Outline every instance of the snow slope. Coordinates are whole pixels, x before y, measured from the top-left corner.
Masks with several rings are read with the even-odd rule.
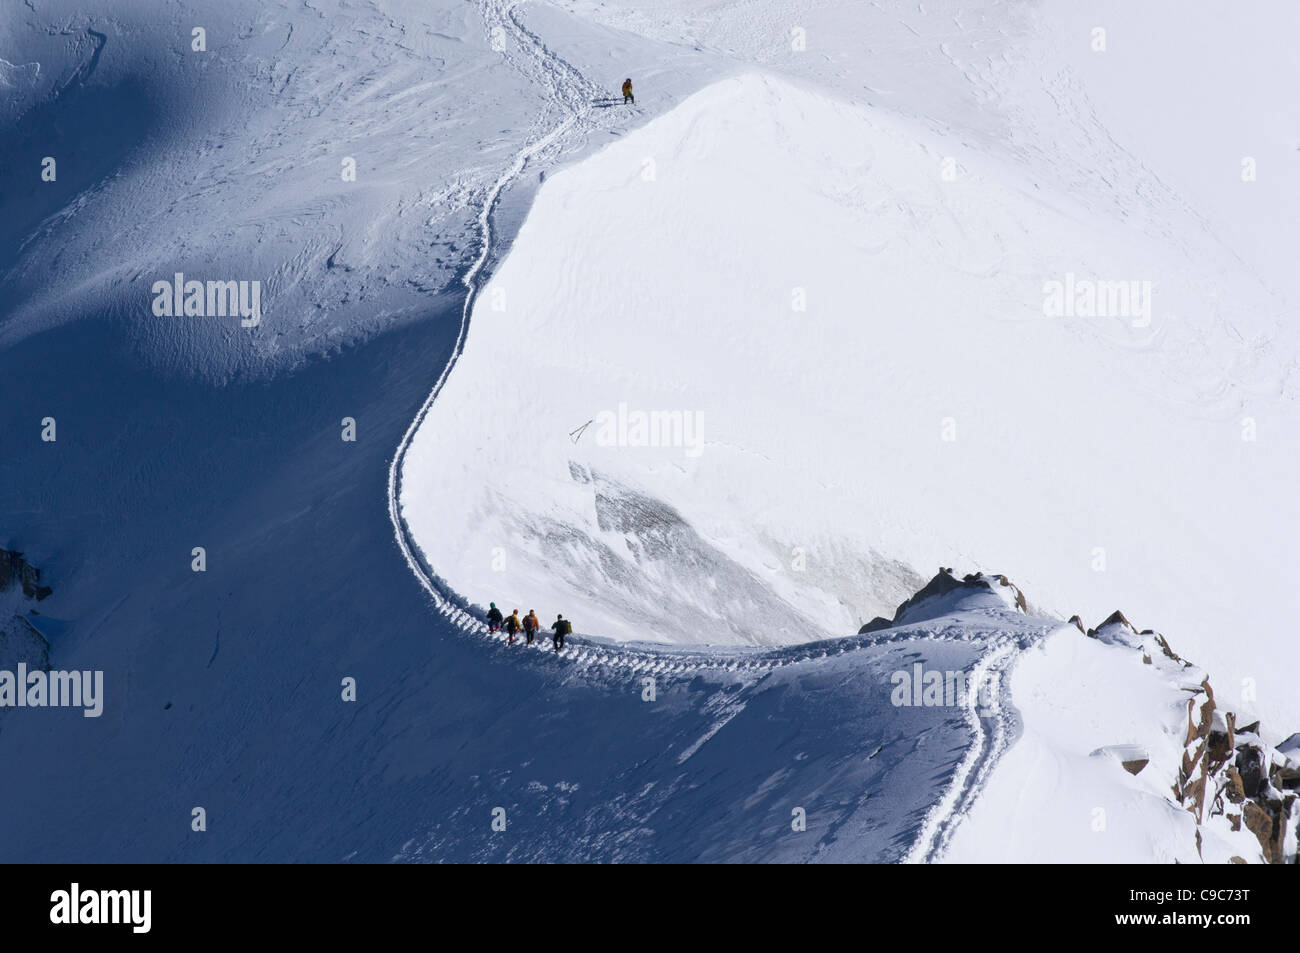
[[[956,201],[976,197],[988,175],[1062,213],[1056,228],[1040,234],[1036,268],[1059,247],[1058,271],[1022,275],[1029,286],[1064,276],[1151,280],[1156,300],[1149,329],[1125,328],[1124,322],[1072,321],[1066,331],[1105,342],[1103,369],[1073,378],[1080,404],[1065,403],[1048,387],[1060,454],[1036,427],[1005,439],[1044,446],[1042,459],[1109,469],[1118,484],[1136,467],[1129,501],[1096,495],[1097,473],[1080,474],[1076,521],[1044,523],[1053,530],[989,554],[1000,538],[982,528],[970,561],[1007,570],[1046,606],[1100,618],[1118,606],[1163,625],[1232,692],[1254,693],[1275,718],[1295,722],[1295,705],[1282,672],[1295,669],[1296,655],[1275,633],[1295,607],[1281,574],[1297,509],[1284,475],[1297,455],[1295,352],[1300,281],[1288,258],[1300,239],[1295,176],[1300,134],[1291,88],[1300,60],[1291,38],[1300,26],[1300,9],[1284,0],[1256,0],[1230,18],[1214,7],[1174,1],[1016,4],[939,0],[922,4],[844,3],[834,0],[637,0],[565,0],[562,5],[587,17],[760,66],[869,111],[876,121],[908,121],[927,131],[930,150],[901,200],[935,186],[944,158],[960,171],[941,193]],[[996,217],[947,244],[957,259],[973,251],[975,267],[1004,272],[1017,264],[1015,236]],[[917,431],[928,437],[946,416],[987,429],[970,408],[978,396],[947,383],[915,398],[928,412]],[[1023,484],[1008,455],[1002,484],[1021,504],[1043,488]],[[982,292],[953,309],[955,321],[975,308],[998,314]],[[1239,570],[1220,584],[1212,567],[1222,551]],[[1061,366],[1088,363],[1071,343]],[[1093,571],[1097,548],[1105,550],[1105,571]],[[1026,510],[1020,520],[1028,527],[1045,514]],[[1251,158],[1258,174],[1243,181],[1244,160]],[[1114,248],[1118,266],[1092,253]],[[1180,587],[1184,570],[1197,572],[1199,581]],[[949,471],[965,485],[971,466]],[[1137,477],[1155,467],[1159,480]],[[1110,429],[1085,427],[1093,417]],[[923,285],[944,276],[926,272]]]
[[[472,649],[509,662],[499,670],[511,680],[542,678],[544,687],[479,735],[479,743],[500,753],[504,768],[474,781],[465,806],[446,817],[431,812],[427,829],[403,845],[395,860],[427,860],[452,858],[554,861],[926,862],[940,855],[1016,731],[1015,712],[1006,704],[1002,673],[1019,652],[1057,626],[1049,620],[1027,617],[998,599],[973,592],[925,618],[882,635],[832,640],[769,652],[733,650],[666,652],[604,647],[580,638],[559,660],[548,647],[507,646],[474,623]],[[893,704],[895,677],[916,670],[967,676],[984,691],[934,704]],[[495,803],[518,826],[495,838],[478,820]],[[507,725],[523,718],[524,731]],[[554,774],[557,756],[565,773]]]
[[[903,71],[878,113],[847,92],[848,51],[893,11],[780,3],[701,6],[734,50],[539,3],[403,0],[189,4],[123,0],[108,10],[68,0],[0,8],[0,159],[12,186],[0,194],[0,546],[23,551],[56,589],[33,616],[55,667],[105,670],[105,712],[6,711],[0,721],[0,860],[21,861],[931,860],[959,852],[962,826],[1002,816],[997,773],[1020,726],[1004,675],[1059,624],[979,592],[913,606],[897,628],[854,637],[849,626],[889,611],[923,581],[913,570],[978,550],[1042,578],[1053,607],[1201,585],[1201,578],[1150,573],[1154,588],[1076,590],[1024,499],[1061,480],[1046,508],[1093,486],[1066,434],[1020,433],[995,402],[1021,380],[1031,408],[1082,385],[1055,377],[1092,336],[1123,351],[1128,329],[1075,327],[1069,345],[999,333],[996,323],[954,331],[953,302],[1022,303],[1044,260],[1105,268],[1147,249],[1148,223],[1115,226],[1116,194],[1075,175],[1061,193],[1047,186],[1059,155],[998,137],[1009,128],[982,78],[1035,35],[1035,17],[990,4],[987,29],[965,30],[941,3],[903,14],[868,62]],[[251,333],[231,321],[158,321],[147,311],[150,280],[175,272],[266,281],[266,316]],[[606,445],[567,432],[618,400],[702,414],[702,454]],[[455,593],[561,604],[583,632],[563,655],[486,640]],[[788,9],[815,11],[844,47],[793,83],[751,73],[769,23],[785,46]],[[988,674],[996,690],[978,704],[894,705],[894,679],[917,666],[947,674]],[[1197,324],[1135,353],[1169,359],[1146,377],[1092,358],[1102,380],[1187,384],[1164,371],[1219,353],[1196,342],[1226,331]],[[790,360],[760,365],[784,395],[717,374],[718,357],[758,363],[775,348]],[[1221,562],[1212,593],[1262,613],[1236,586],[1263,554]],[[945,348],[981,358],[980,380],[946,378]],[[628,645],[636,639],[800,644],[780,648]],[[1230,261],[1202,276],[1239,292],[1232,309],[1253,301]],[[934,435],[955,403],[960,438],[945,450],[908,435]],[[610,106],[606,96],[629,71],[638,79],[638,107]],[[962,156],[961,189],[927,175],[948,152]],[[1057,249],[1062,217],[1079,229],[1084,265]],[[1165,222],[1147,190],[1123,211]],[[40,158],[58,156],[58,183],[36,184]],[[1013,488],[966,485],[987,464]],[[208,30],[208,54],[186,51],[196,19]],[[1189,537],[1160,537],[1152,568]],[[1034,709],[1036,737],[1051,735],[1053,711]],[[58,418],[58,442],[38,440],[43,417]],[[790,311],[792,286],[808,289],[808,312]],[[1050,737],[1055,758],[1089,739]],[[338,178],[344,156],[358,158],[358,182]],[[553,170],[608,143],[613,148],[562,173]],[[1241,660],[1262,659],[1243,624]],[[206,548],[207,572],[191,572],[193,546]],[[1147,860],[1184,851],[1158,838]],[[343,417],[357,420],[357,441],[339,440]],[[356,678],[358,701],[341,700],[343,678]],[[190,829],[194,807],[207,810],[207,831]],[[949,136],[943,123],[990,116]],[[491,830],[495,807],[507,809],[507,832]],[[514,232],[544,181],[517,247]],[[1264,365],[1241,358],[1232,380]]]
[[[0,790],[0,853],[5,861],[332,861],[538,859],[925,859],[950,834],[946,819],[990,765],[1002,721],[956,708],[886,708],[889,671],[920,660],[951,669],[1005,664],[1004,640],[1035,639],[1047,623],[1014,615],[922,623],[896,638],[812,643],[786,655],[630,652],[578,639],[568,655],[507,653],[436,616],[394,545],[382,498],[392,453],[455,346],[461,316],[459,282],[440,295],[433,279],[409,318],[356,328],[337,313],[295,338],[280,306],[268,309],[260,333],[281,336],[280,352],[225,325],[164,328],[133,304],[132,281],[116,282],[119,268],[175,266],[167,236],[206,251],[226,246],[243,217],[311,244],[314,225],[352,227],[395,210],[376,194],[302,217],[282,210],[300,184],[286,162],[264,187],[243,190],[221,173],[267,153],[299,157],[290,127],[301,122],[332,141],[359,113],[276,102],[270,75],[250,70],[217,15],[207,21],[214,56],[205,77],[186,73],[176,49],[187,25],[150,3],[117,5],[112,17],[52,3],[24,12],[6,6],[6,61],[45,66],[18,75],[86,79],[33,89],[22,132],[3,140],[35,155],[60,130],[96,131],[101,170],[60,169],[61,192],[8,191],[1,378],[6,382],[0,426],[0,545],[23,551],[56,590],[29,619],[49,639],[52,666],[105,671],[104,716],[24,708],[0,720],[0,761],[16,767]],[[478,243],[481,211],[492,210],[491,264],[546,165],[644,117],[633,109],[602,119],[593,107],[552,150],[527,150],[569,116],[547,91],[514,123],[489,104],[516,101],[515,77],[532,89],[532,42],[511,31],[497,62],[484,55],[507,8],[387,4],[322,20],[310,8],[284,7],[284,34],[265,32],[260,9],[227,5],[243,44],[284,43],[278,77],[318,105],[326,95],[318,77],[295,88],[294,68],[325,69],[309,51],[326,48],[330,69],[359,76],[372,43],[400,58],[434,13],[469,18],[434,41],[464,51],[484,69],[442,67],[467,121],[502,125],[482,169],[458,169],[456,156],[417,175],[504,185],[489,206],[489,187],[474,187],[459,234]],[[595,51],[612,47],[675,65],[682,90],[711,68],[699,57],[533,12],[519,21]],[[326,255],[287,262],[239,238],[228,248],[286,276],[288,296],[309,296],[333,270]],[[370,146],[394,156],[411,147],[400,104],[437,93],[434,86],[364,112]],[[170,139],[166,150],[127,123],[93,125],[94,116],[139,116],[138,85],[152,79],[163,99],[149,115]],[[209,148],[177,98],[194,87],[212,118],[230,109],[221,149]],[[373,260],[414,254],[401,231],[378,226]],[[184,222],[165,216],[195,181],[213,185]],[[363,86],[414,79],[393,63]],[[509,806],[509,834],[493,834],[491,808]],[[460,247],[451,260],[458,280],[475,260]],[[39,441],[41,419],[58,420],[58,441]],[[319,354],[333,319],[343,331],[328,356]],[[356,442],[339,440],[343,416],[357,420]],[[358,701],[340,699],[342,678],[356,678]],[[191,571],[194,546],[205,547],[206,572]],[[642,701],[646,677],[656,678],[658,702]],[[207,830],[191,830],[193,808],[206,809]],[[790,829],[795,806],[806,811],[806,832]],[[67,245],[64,256],[23,251]]]
[[[1215,710],[1209,674],[1176,656],[1157,635],[1140,635],[1124,621],[1102,625],[1091,638],[1066,625],[1021,653],[1009,678],[1010,701],[1023,720],[1023,733],[993,770],[989,783],[958,829],[942,859],[947,862],[1050,863],[1200,863],[1259,862],[1262,844],[1249,827],[1250,808],[1233,796],[1231,771],[1215,769],[1206,781],[1203,809],[1191,793],[1178,802],[1169,793],[1181,785],[1193,791],[1202,758],[1210,762],[1219,743],[1229,765],[1244,766],[1252,745],[1267,751],[1281,740],[1276,726],[1261,725],[1252,715]],[[1197,758],[1197,742],[1188,743],[1189,719],[1208,698],[1212,713],[1208,749]],[[1300,819],[1293,814],[1283,824],[1283,858],[1293,859],[1297,848],[1295,829]],[[1290,792],[1275,789],[1264,795],[1281,805]],[[1240,731],[1229,734],[1229,717]],[[1300,777],[1300,761],[1289,769]]]
[[[1277,298],[1171,193],[1134,180],[1051,181],[1006,148],[975,156],[962,136],[884,110],[862,108],[771,76],[748,74],[718,82],[670,113],[547,181],[509,256],[475,304],[464,352],[406,458],[404,513],[430,565],[459,591],[516,607],[567,610],[584,630],[625,638],[764,643],[847,633],[915,588],[909,568],[958,561],[1007,567],[1045,607],[1100,616],[1119,605],[1160,622],[1234,687],[1249,676],[1274,720],[1295,721],[1287,680],[1296,652],[1271,636],[1298,605],[1282,574],[1295,515],[1289,477],[1296,454],[1286,355],[1294,352],[1293,332],[1276,327]],[[569,433],[621,407],[698,419],[702,443],[640,448],[631,434]],[[1138,282],[1131,312],[1109,317],[1054,317],[1044,313],[1048,281]],[[1108,175],[1128,172],[1132,159],[1103,140],[1088,158]],[[1267,436],[1244,441],[1243,401]],[[943,156],[963,155],[956,182],[943,179]],[[1207,382],[1213,367],[1238,369]]]
[[[952,862],[1030,862],[1197,863],[1194,816],[1170,802],[1167,792],[1176,774],[1181,749],[1174,737],[1186,692],[1155,677],[1136,653],[1121,653],[1067,626],[1021,657],[1010,679],[1012,698],[1025,723],[1025,732],[998,767],[984,796],[958,831],[945,860]],[[1108,743],[1133,745],[1135,757],[1155,757],[1137,777],[1126,774],[1115,760],[1092,755]],[[1253,834],[1243,831],[1232,853],[1252,856]],[[1195,686],[1199,682],[1190,676],[1181,682]]]
[[[555,102],[534,68],[533,43],[521,45],[506,14],[518,4],[499,0],[468,3],[395,0],[373,3],[232,0],[190,8],[167,0],[128,0],[104,8],[77,0],[50,0],[35,7],[16,3],[0,6],[0,82],[13,89],[14,121],[0,145],[0,165],[24,172],[0,197],[0,343],[9,344],[92,313],[114,322],[129,345],[163,373],[217,381],[266,376],[416,319],[459,295],[461,273],[477,250],[477,217],[496,179],[521,146],[562,122],[573,104]],[[153,315],[151,285],[178,272],[194,279],[261,281],[262,323],[246,329],[233,320],[161,320]],[[563,34],[576,48],[659,60],[675,72],[681,94],[709,71],[703,57],[565,18]],[[586,147],[597,129],[616,131],[629,117],[594,109],[595,120],[538,158],[552,160]],[[620,81],[609,74],[584,94],[604,95]],[[55,182],[41,181],[42,159],[57,159]],[[193,29],[204,29],[205,50],[194,50]]]

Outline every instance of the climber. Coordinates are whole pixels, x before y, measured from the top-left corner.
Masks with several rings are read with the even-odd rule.
[[[635,104],[632,81],[628,78],[624,80],[622,87],[622,96],[623,94],[625,104],[630,103]]]
[[[572,627],[570,622],[564,619],[562,615],[557,615],[557,620],[552,626],[554,632],[553,641],[555,651],[558,652],[563,648],[565,636],[572,634]]]
[[[525,616],[522,622],[528,646],[533,644],[534,638],[540,626],[539,620],[534,611],[530,609],[529,613]]]
[[[512,613],[505,621],[505,628],[509,635],[508,642],[513,645],[516,633],[522,628],[517,608]]]
[[[492,602],[486,616],[490,633],[495,633],[500,626],[503,619],[501,611],[496,607],[494,602]]]

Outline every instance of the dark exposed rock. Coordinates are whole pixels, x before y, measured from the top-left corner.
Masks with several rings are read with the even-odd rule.
[[[1200,719],[1197,729],[1197,738],[1208,739],[1213,727],[1216,710],[1216,703],[1213,691],[1207,679],[1202,681],[1201,686],[1207,697],[1200,710]]]
[[[1021,612],[1027,612],[1027,603],[1021,591],[1003,575],[974,573],[966,575],[959,581],[951,568],[941,567],[936,575],[911,597],[899,605],[891,621],[878,616],[858,629],[860,635],[888,628],[899,623],[909,610],[930,599],[962,589],[981,589],[990,590],[994,584],[1008,587],[1014,592],[1014,603]]]
[[[1164,637],[1157,633],[1152,633],[1157,643],[1166,657],[1182,664],[1187,668],[1192,664],[1184,660],[1173,651]]]
[[[1230,732],[1211,732],[1208,741],[1209,770],[1216,773],[1229,758],[1234,753],[1230,743],[1232,737]]]
[[[20,585],[25,596],[41,601],[52,593],[51,587],[40,585],[40,570],[28,563],[19,552],[0,549],[0,591],[5,590],[16,583]]]
[[[1136,634],[1137,630],[1129,621],[1120,610],[1116,610],[1099,625],[1094,629],[1087,630],[1086,634],[1091,637],[1095,637],[1097,631],[1108,626],[1116,624],[1122,625]]]
[[[942,569],[921,589],[899,606],[895,614],[895,619],[902,615],[905,610],[921,602],[939,595],[943,595],[961,588],[966,584],[956,579],[951,569]]]
[[[1235,765],[1237,772],[1241,779],[1243,792],[1246,798],[1255,798],[1259,796],[1260,790],[1266,775],[1264,767],[1265,763],[1263,750],[1252,743],[1239,748]]]
[[[1225,790],[1225,795],[1231,803],[1240,804],[1244,802],[1246,798],[1243,782],[1239,772],[1235,768],[1230,766],[1226,773],[1228,781]]]
[[[864,634],[890,628],[893,624],[891,620],[877,616],[860,628],[858,634]]]
[[[1144,639],[1121,611],[1117,610],[1095,627],[1087,629],[1085,635],[1107,644],[1126,645],[1132,647],[1139,647],[1144,645]]]
[[[1231,831],[1240,831],[1243,825],[1256,836],[1261,848],[1260,856],[1266,863],[1283,863],[1287,857],[1286,835],[1297,796],[1289,790],[1293,776],[1300,787],[1300,762],[1293,764],[1281,750],[1287,742],[1272,750],[1259,742],[1259,721],[1238,728],[1236,712],[1220,711],[1209,679],[1204,677],[1197,688],[1187,687],[1191,694],[1187,701],[1184,749],[1172,791],[1176,801],[1195,816],[1198,834],[1207,817],[1225,816]],[[1141,642],[1142,649],[1156,641],[1167,658],[1178,663],[1185,669],[1192,666],[1177,655],[1157,632]],[[1100,628],[1115,624],[1128,625],[1121,613],[1115,613]],[[1110,639],[1103,634],[1103,640],[1134,646],[1132,642]],[[1227,810],[1228,805],[1240,806],[1240,812]],[[1233,863],[1246,863],[1243,858],[1233,856]],[[1204,842],[1197,837],[1198,854]],[[1241,740],[1244,733],[1255,740]]]
[[[49,670],[49,644],[43,635],[22,614],[12,614],[7,620],[0,616],[0,670],[14,671],[21,662],[30,670]],[[40,585],[40,571],[23,559],[21,553],[0,549],[0,592],[19,584],[26,598],[40,600],[52,593],[50,587]]]
[[[1027,602],[1021,590],[1016,586],[1003,574],[995,574],[987,575],[979,573],[974,573],[963,576],[963,582],[968,585],[988,585],[988,580],[996,581],[1001,586],[1010,588],[1014,593],[1014,603],[1021,612],[1028,612]]]
[[[1282,864],[1285,856],[1285,847],[1284,840],[1288,821],[1295,797],[1291,795],[1276,810],[1250,801],[1246,802],[1243,814],[1245,825],[1259,840],[1265,861],[1270,864]]]
[[[1139,632],[1122,611],[1116,610],[1096,627],[1084,630],[1087,636],[1106,642],[1118,642],[1135,646],[1142,645],[1144,649],[1143,664],[1153,664],[1152,653],[1144,650],[1147,644],[1153,641],[1163,656],[1187,668],[1192,667],[1191,663],[1183,659],[1174,652],[1165,638],[1153,629],[1144,629]],[[1104,632],[1108,628],[1117,626],[1121,630],[1119,634]],[[1075,616],[1070,619],[1082,629],[1082,623],[1074,621],[1079,617]]]

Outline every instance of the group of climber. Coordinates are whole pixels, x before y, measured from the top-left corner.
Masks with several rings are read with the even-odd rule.
[[[504,616],[493,601],[487,613],[487,620],[490,634],[503,629],[508,635],[508,643],[513,644],[517,634],[522,631],[528,645],[532,645],[541,625],[533,609],[521,620],[517,609],[513,610],[510,616]],[[564,646],[565,637],[572,634],[572,624],[560,614],[552,625],[554,651],[559,652]]]

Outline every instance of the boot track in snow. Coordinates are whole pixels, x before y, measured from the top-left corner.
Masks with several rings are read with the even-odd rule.
[[[440,613],[462,632],[507,645],[506,632],[489,633],[487,625],[469,612],[470,602],[455,592],[427,564],[401,512],[402,468],[411,443],[463,351],[471,312],[485,281],[487,264],[497,247],[491,217],[504,190],[535,160],[557,156],[581,144],[580,131],[592,126],[593,103],[602,92],[519,21],[515,11],[521,0],[484,0],[482,7],[490,38],[510,37],[517,51],[501,50],[508,61],[533,82],[548,89],[552,105],[568,115],[548,131],[535,136],[516,153],[506,169],[485,194],[477,220],[480,236],[478,256],[461,277],[466,290],[457,338],[447,363],[401,440],[388,470],[388,509],[396,540],[408,565]],[[1005,678],[1019,653],[1017,633],[997,632],[987,636],[989,646],[972,671],[974,675],[995,680],[994,702],[983,712],[972,694],[965,715],[974,737],[949,786],[926,815],[904,862],[931,862],[941,855],[960,821],[971,808],[996,763],[1018,731],[1018,717],[1010,704]],[[602,645],[571,634],[562,653],[553,652],[549,638],[540,632],[535,644],[519,646],[552,656],[560,663],[638,674],[674,676],[704,671],[766,674],[783,667],[844,654],[890,642],[914,640],[923,636],[913,630],[828,640],[774,650],[718,649],[665,649]],[[971,642],[959,626],[923,634],[928,642]]]

